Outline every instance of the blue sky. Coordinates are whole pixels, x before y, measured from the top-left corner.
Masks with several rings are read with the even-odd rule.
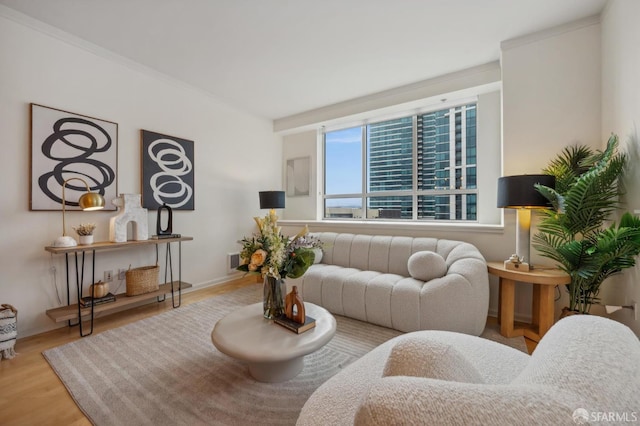
[[[362,189],[362,174],[361,153],[362,148],[361,133],[361,127],[355,127],[326,133],[326,190],[326,194],[349,193],[361,193]]]

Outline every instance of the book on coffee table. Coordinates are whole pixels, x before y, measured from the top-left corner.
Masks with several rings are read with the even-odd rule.
[[[294,321],[288,318],[284,315],[275,318],[275,323],[288,329],[289,330],[299,334],[309,330],[316,326],[316,321],[314,318],[307,316],[305,318],[305,323],[303,324]]]
[[[89,307],[99,305],[106,303],[115,302],[116,298],[112,293],[108,293],[107,295],[99,298],[93,298],[89,296],[81,298],[80,303],[81,307]]]

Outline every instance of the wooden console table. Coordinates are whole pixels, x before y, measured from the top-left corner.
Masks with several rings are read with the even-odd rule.
[[[569,284],[571,280],[569,275],[559,269],[541,268],[525,272],[505,269],[504,262],[488,262],[488,272],[499,277],[499,296],[498,319],[501,334],[506,337],[524,336],[534,341],[538,342],[554,323],[554,288],[558,285]],[[529,326],[519,327],[514,326],[515,294],[515,281],[533,284],[532,309],[532,321]]]
[[[68,321],[69,326],[79,325],[80,336],[92,335],[94,318],[115,312],[142,301],[157,298],[159,302],[164,301],[167,293],[171,293],[173,308],[180,307],[182,289],[188,288],[192,285],[181,281],[181,242],[186,241],[192,241],[193,237],[183,237],[121,242],[99,242],[89,245],[82,245],[71,247],[60,247],[46,246],[45,250],[53,254],[65,254],[67,296],[67,306],[51,309],[46,311],[47,316],[57,322]],[[70,271],[71,273],[69,254],[73,254],[75,259],[75,279],[78,298],[82,296],[84,280],[85,253],[90,252],[92,257],[91,274],[91,284],[95,283],[95,257],[97,251],[115,250],[145,246],[155,246],[156,256],[156,263],[159,263],[159,252],[158,245],[166,244],[164,272],[164,284],[159,285],[159,290],[135,296],[116,295],[116,301],[84,308],[79,303],[71,304],[70,295]],[[173,264],[171,256],[171,243],[178,242],[178,281],[173,280]],[[84,334],[82,317],[90,319],[90,331]],[[178,301],[174,300],[176,292]],[[79,264],[79,255],[82,256]],[[71,324],[74,319],[77,323]]]

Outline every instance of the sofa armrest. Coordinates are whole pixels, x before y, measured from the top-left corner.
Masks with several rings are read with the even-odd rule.
[[[382,378],[373,384],[357,409],[354,425],[384,425],[443,424],[459,425],[480,424],[505,425],[521,424],[524,418],[528,424],[576,425],[571,417],[575,409],[583,407],[584,401],[569,393],[562,393],[554,388],[537,386],[489,385],[452,382],[433,379],[395,376]]]

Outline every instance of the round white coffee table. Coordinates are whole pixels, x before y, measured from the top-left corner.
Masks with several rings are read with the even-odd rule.
[[[256,303],[242,308],[226,316],[217,322],[211,334],[213,344],[220,352],[247,363],[252,377],[261,382],[283,382],[291,379],[302,371],[304,364],[304,356],[317,350],[329,342],[336,332],[336,322],[334,317],[325,309],[310,303],[305,303],[306,315],[316,319],[316,327],[299,334],[291,331],[263,317],[263,308],[262,303]]]

